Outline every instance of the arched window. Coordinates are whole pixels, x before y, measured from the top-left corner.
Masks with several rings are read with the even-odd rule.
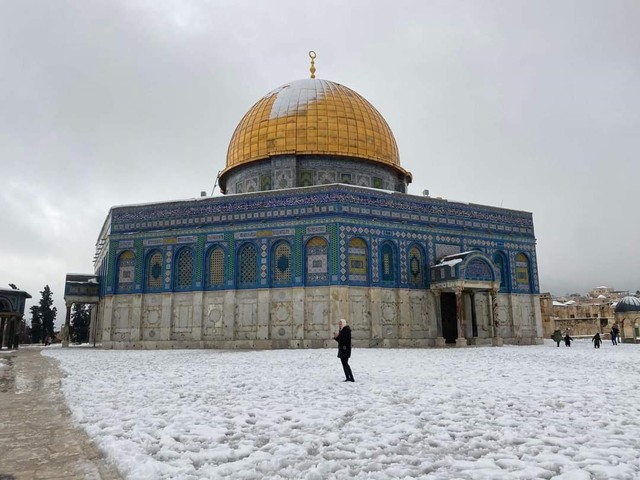
[[[321,237],[313,237],[306,243],[306,284],[318,284],[327,283],[329,279],[328,264],[328,244],[327,240]]]
[[[245,288],[256,287],[258,282],[258,275],[257,271],[258,267],[257,258],[257,252],[256,247],[252,244],[245,244],[240,248],[238,256],[238,286],[241,288]]]
[[[116,292],[121,293],[133,291],[135,284],[135,256],[133,252],[129,250],[123,252],[119,255],[117,265],[118,265],[117,269]]]
[[[495,276],[493,268],[488,262],[481,258],[476,257],[470,259],[466,264],[464,268],[464,277],[466,280],[494,282]]]
[[[414,245],[409,248],[408,263],[408,282],[411,287],[418,288],[423,288],[425,284],[424,258],[422,249],[418,245]]]
[[[163,254],[159,251],[154,251],[148,255],[146,269],[146,281],[145,279],[146,290],[153,291],[161,290],[163,286],[163,275],[164,271],[163,260]]]
[[[0,312],[10,312],[13,310],[11,304],[8,299],[4,298],[0,298]]]
[[[380,249],[380,278],[382,282],[395,282],[395,271],[396,267],[395,254],[395,249],[393,245],[389,242],[385,242]]]
[[[225,259],[224,251],[219,245],[210,250],[208,258],[207,273],[208,273],[207,282],[207,287],[220,287],[224,285]]]
[[[272,262],[271,269],[271,282],[273,286],[282,285],[287,285],[291,283],[291,261],[292,255],[291,246],[286,241],[280,241],[274,245],[271,258]]]
[[[360,238],[352,238],[349,243],[348,252],[348,266],[349,280],[359,282],[367,282],[368,278],[368,251],[366,242]]]
[[[500,273],[500,290],[508,290],[510,277],[509,273],[508,262],[506,255],[502,252],[496,252],[494,256],[494,262],[496,266]]]
[[[530,291],[530,275],[529,260],[527,256],[523,253],[516,254],[516,279],[518,290],[523,291]]]
[[[193,274],[194,270],[193,265],[193,254],[191,248],[184,248],[178,252],[175,263],[174,278],[174,290],[183,290],[190,289],[193,284]]]

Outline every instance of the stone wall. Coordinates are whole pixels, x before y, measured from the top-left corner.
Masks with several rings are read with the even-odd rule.
[[[435,347],[438,329],[434,295],[429,290],[393,289],[361,287],[329,286],[321,287],[144,294],[106,296],[100,304],[95,322],[102,327],[100,339],[104,348],[248,348],[318,348],[334,346],[333,338],[339,318],[345,318],[352,327],[354,347]],[[542,342],[542,330],[538,297],[534,295],[519,295],[499,294],[497,334],[510,344],[533,344]],[[470,344],[491,344],[492,333],[490,300],[487,293],[477,293],[474,298],[477,323],[477,337],[473,337],[471,326],[471,297],[466,295],[464,333]]]
[[[543,331],[544,338],[550,338],[556,328],[563,331],[568,327],[574,336],[593,335],[597,332],[608,334],[611,327],[615,321],[613,309],[611,303],[597,303],[566,305],[553,305],[552,297],[548,294],[541,294],[541,308]]]

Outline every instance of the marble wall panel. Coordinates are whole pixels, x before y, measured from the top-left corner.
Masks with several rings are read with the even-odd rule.
[[[314,287],[255,291],[219,291],[107,296],[98,309],[97,322],[103,321],[102,336],[103,346],[111,348],[193,348],[205,346],[216,348],[240,348],[244,345],[253,345],[246,348],[277,348],[282,344],[289,348],[308,347],[314,345],[333,346],[332,339],[339,318],[345,318],[352,328],[354,343],[359,346],[432,346],[437,336],[436,304],[433,294],[426,290],[403,290],[362,287]],[[535,295],[498,294],[498,326],[497,333],[507,343],[531,344],[541,341],[541,319],[535,315],[540,302]],[[490,301],[487,293],[478,293],[474,296],[479,340],[491,338]],[[466,315],[465,333],[469,339],[470,316]],[[465,311],[470,312],[470,296]]]

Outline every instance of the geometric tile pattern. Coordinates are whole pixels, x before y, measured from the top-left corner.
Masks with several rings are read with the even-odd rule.
[[[425,265],[421,249],[417,245],[413,245],[409,250],[408,273],[409,271],[409,284],[415,288],[420,288],[424,286]]]
[[[156,250],[149,258],[147,266],[147,286],[148,290],[157,290],[162,289],[163,283],[163,258],[162,253]]]
[[[348,273],[350,281],[361,282],[366,282],[368,273],[368,256],[366,243],[360,238],[352,238],[349,243],[348,252]]]
[[[381,272],[380,274],[382,282],[395,282],[395,271],[396,267],[395,254],[395,248],[389,242],[385,242],[381,248]]]
[[[266,219],[280,219],[290,222],[292,215],[304,215],[341,210],[380,220],[394,219],[437,228],[494,232],[499,235],[516,234],[533,237],[533,221],[530,213],[483,206],[462,204],[440,200],[403,194],[390,195],[371,190],[366,192],[355,192],[348,187],[331,185],[311,187],[284,194],[280,191],[262,192],[250,195],[240,195],[229,197],[212,197],[196,201],[170,202],[149,205],[114,207],[111,212],[110,233],[157,230],[164,228],[182,228],[208,225],[224,222],[251,221]]]
[[[292,274],[291,273],[292,256],[291,251],[291,246],[286,241],[279,241],[274,248],[274,253],[272,256],[273,263],[271,271],[272,271],[272,285],[286,285],[291,283]]]
[[[209,260],[209,277],[207,287],[224,286],[224,274],[225,270],[224,265],[224,251],[219,245],[210,251]]]
[[[527,257],[524,253],[518,253],[516,256],[516,279],[518,290],[523,291],[528,291],[530,283],[529,282],[529,261]]]
[[[492,269],[490,265],[484,261],[478,258],[470,260],[466,265],[464,272],[464,278],[468,280],[479,281],[493,281],[494,277]]]
[[[119,255],[118,270],[117,291],[121,293],[130,292],[134,290],[135,270],[135,254],[130,250],[126,250]]]
[[[177,275],[175,276],[176,284],[176,289],[184,290],[185,289],[190,289],[193,283],[193,254],[191,248],[185,248],[180,250],[177,257]]]
[[[308,283],[328,283],[329,276],[328,267],[328,242],[323,237],[313,237],[306,243],[306,255],[307,269],[306,278]]]
[[[303,286],[307,283],[326,285],[364,284],[392,286],[400,288],[429,288],[428,268],[443,254],[478,249],[494,261],[498,252],[503,252],[502,290],[524,293],[539,290],[533,225],[530,214],[489,207],[460,204],[397,193],[390,194],[344,186],[306,187],[304,195],[297,189],[140,206],[114,207],[110,215],[110,229],[105,230],[96,253],[96,273],[101,276],[102,293],[112,294],[122,290],[118,284],[122,252],[130,251],[134,259],[131,273],[135,279],[132,292],[155,291],[172,291],[172,275],[180,273],[178,258],[183,248],[190,244],[192,279],[188,282],[188,270],[174,282],[184,289],[268,287],[289,277],[288,285]],[[291,254],[285,255],[290,264],[279,263],[282,270],[278,271],[276,243],[285,239]],[[243,254],[237,247],[252,246],[255,257],[252,269],[242,262]],[[315,237],[325,242],[326,255],[319,250],[311,256],[313,244],[305,243]],[[359,259],[349,248],[349,241],[358,237],[362,242]],[[220,248],[215,265],[211,261],[214,247]],[[153,277],[151,258],[159,270],[159,276]],[[502,268],[495,259],[495,271]],[[253,284],[240,282],[252,278]],[[350,253],[355,263],[349,265]]]
[[[500,251],[494,253],[493,257],[493,261],[497,269],[500,273],[500,290],[504,291],[508,290],[509,284],[509,274],[508,261],[504,253]]]
[[[256,248],[253,244],[247,243],[241,248],[239,254],[239,279],[238,283],[240,287],[246,287],[255,286],[257,283],[257,255]]]

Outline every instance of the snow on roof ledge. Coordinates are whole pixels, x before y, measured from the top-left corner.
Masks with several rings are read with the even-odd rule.
[[[460,258],[456,258],[456,259],[449,260],[441,262],[442,263],[437,264],[437,266],[453,266],[463,261],[464,260]]]

